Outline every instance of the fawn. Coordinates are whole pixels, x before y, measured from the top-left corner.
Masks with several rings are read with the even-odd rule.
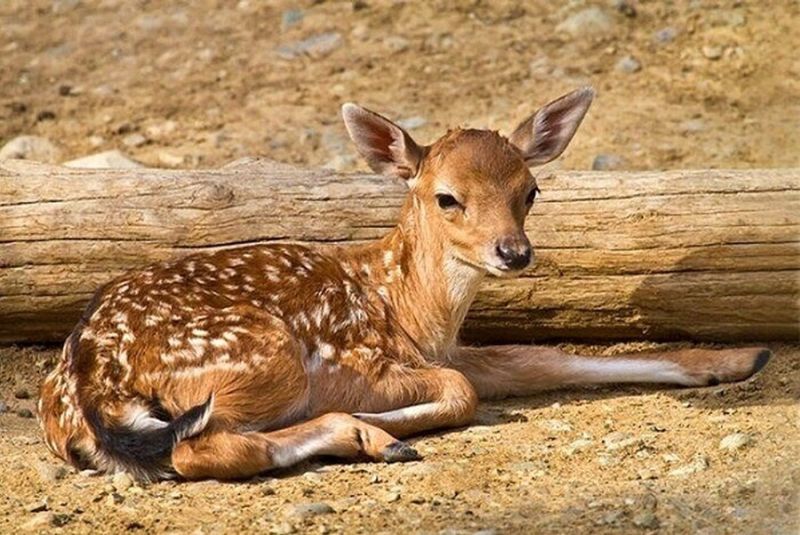
[[[99,290],[66,341],[60,361],[44,384],[38,411],[49,449],[77,467],[127,472],[144,481],[179,475],[185,478],[243,478],[319,455],[360,457],[389,462],[419,459],[416,450],[398,439],[430,429],[469,425],[479,400],[527,395],[546,388],[593,383],[647,382],[699,386],[746,379],[764,366],[771,355],[768,349],[688,350],[607,358],[568,355],[554,348],[516,345],[480,347],[458,346],[458,331],[482,278],[513,276],[529,265],[534,254],[522,226],[539,189],[528,167],[554,160],[565,150],[595,97],[592,88],[581,88],[546,105],[519,125],[508,138],[488,130],[454,129],[429,146],[417,145],[407,132],[384,117],[353,104],[343,105],[343,118],[353,142],[374,171],[405,180],[409,189],[397,227],[381,240],[365,245],[320,249],[288,244],[255,245],[199,254],[124,275]]]

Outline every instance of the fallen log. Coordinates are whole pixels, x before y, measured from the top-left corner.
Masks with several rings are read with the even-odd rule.
[[[483,341],[677,339],[725,341],[754,340],[797,340],[800,336],[800,169],[780,170],[704,170],[652,172],[559,172],[557,177],[540,178],[542,194],[526,225],[537,256],[536,265],[516,280],[488,280],[470,312],[464,330],[464,338]],[[192,252],[242,244],[287,241],[340,244],[379,238],[394,224],[405,188],[385,178],[362,174],[342,176],[326,170],[307,170],[251,158],[219,169],[184,171],[153,169],[106,170],[62,168],[22,161],[0,161],[0,342],[59,342],[68,332],[95,288],[125,270]]]

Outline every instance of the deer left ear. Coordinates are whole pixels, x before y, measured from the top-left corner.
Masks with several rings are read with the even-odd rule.
[[[409,134],[399,126],[379,114],[351,103],[345,103],[342,108],[342,115],[349,134],[359,152],[366,160],[372,170],[378,173],[401,178],[407,180],[413,179],[416,175],[424,154],[424,150],[416,144]]]
[[[556,158],[565,150],[575,133],[591,104],[595,94],[594,90],[590,87],[583,87],[547,104],[518,126],[509,138],[510,142],[519,149],[527,165],[531,166],[544,164]]]

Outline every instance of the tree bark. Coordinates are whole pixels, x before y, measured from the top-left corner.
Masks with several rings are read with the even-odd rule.
[[[715,341],[796,340],[800,337],[800,169],[780,170],[706,170],[651,172],[559,172],[557,177],[540,177],[541,195],[526,224],[537,257],[536,265],[516,280],[487,280],[471,310],[463,332],[465,339],[482,341],[682,339]],[[0,162],[0,342],[59,342],[69,331],[96,287],[128,269],[198,251],[242,244],[288,241],[315,243],[350,243],[377,238],[393,227],[406,187],[375,175],[338,175],[330,171],[300,169],[263,160],[247,159],[216,170],[181,171],[154,169],[114,170],[69,169],[16,160]]]

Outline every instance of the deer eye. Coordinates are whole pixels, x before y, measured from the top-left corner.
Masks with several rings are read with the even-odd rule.
[[[437,194],[436,196],[437,202],[440,208],[445,209],[449,209],[459,207],[460,203],[456,199],[454,196],[447,194]]]
[[[532,205],[538,193],[540,193],[538,186],[532,189],[528,195],[526,199],[526,204],[528,205]]]

